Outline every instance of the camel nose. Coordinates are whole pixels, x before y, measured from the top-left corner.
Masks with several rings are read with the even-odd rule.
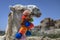
[[[39,17],[41,16],[41,13],[39,13],[34,16]]]

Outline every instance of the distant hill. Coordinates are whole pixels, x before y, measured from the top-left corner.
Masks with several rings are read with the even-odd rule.
[[[1,36],[5,34],[5,31],[0,31],[0,36]]]

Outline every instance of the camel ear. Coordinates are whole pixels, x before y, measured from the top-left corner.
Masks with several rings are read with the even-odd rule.
[[[10,10],[13,11],[16,9],[12,6],[9,6]]]

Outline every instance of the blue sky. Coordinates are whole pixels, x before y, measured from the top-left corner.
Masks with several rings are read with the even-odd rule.
[[[23,5],[30,5],[28,4],[36,5],[36,6],[40,8],[38,9],[40,9],[42,14],[40,18],[34,18],[34,25],[39,25],[41,20],[45,19],[43,18],[52,17],[50,18],[57,20],[55,19],[60,19],[60,0],[0,0],[0,30],[5,30],[8,22],[8,15],[10,11],[9,6],[10,5],[22,4]]]

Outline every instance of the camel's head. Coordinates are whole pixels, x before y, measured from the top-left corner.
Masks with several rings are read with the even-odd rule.
[[[30,16],[31,15],[36,17],[40,17],[41,15],[41,13],[39,9],[37,9],[39,8],[34,5],[28,5],[27,7],[31,12]]]

